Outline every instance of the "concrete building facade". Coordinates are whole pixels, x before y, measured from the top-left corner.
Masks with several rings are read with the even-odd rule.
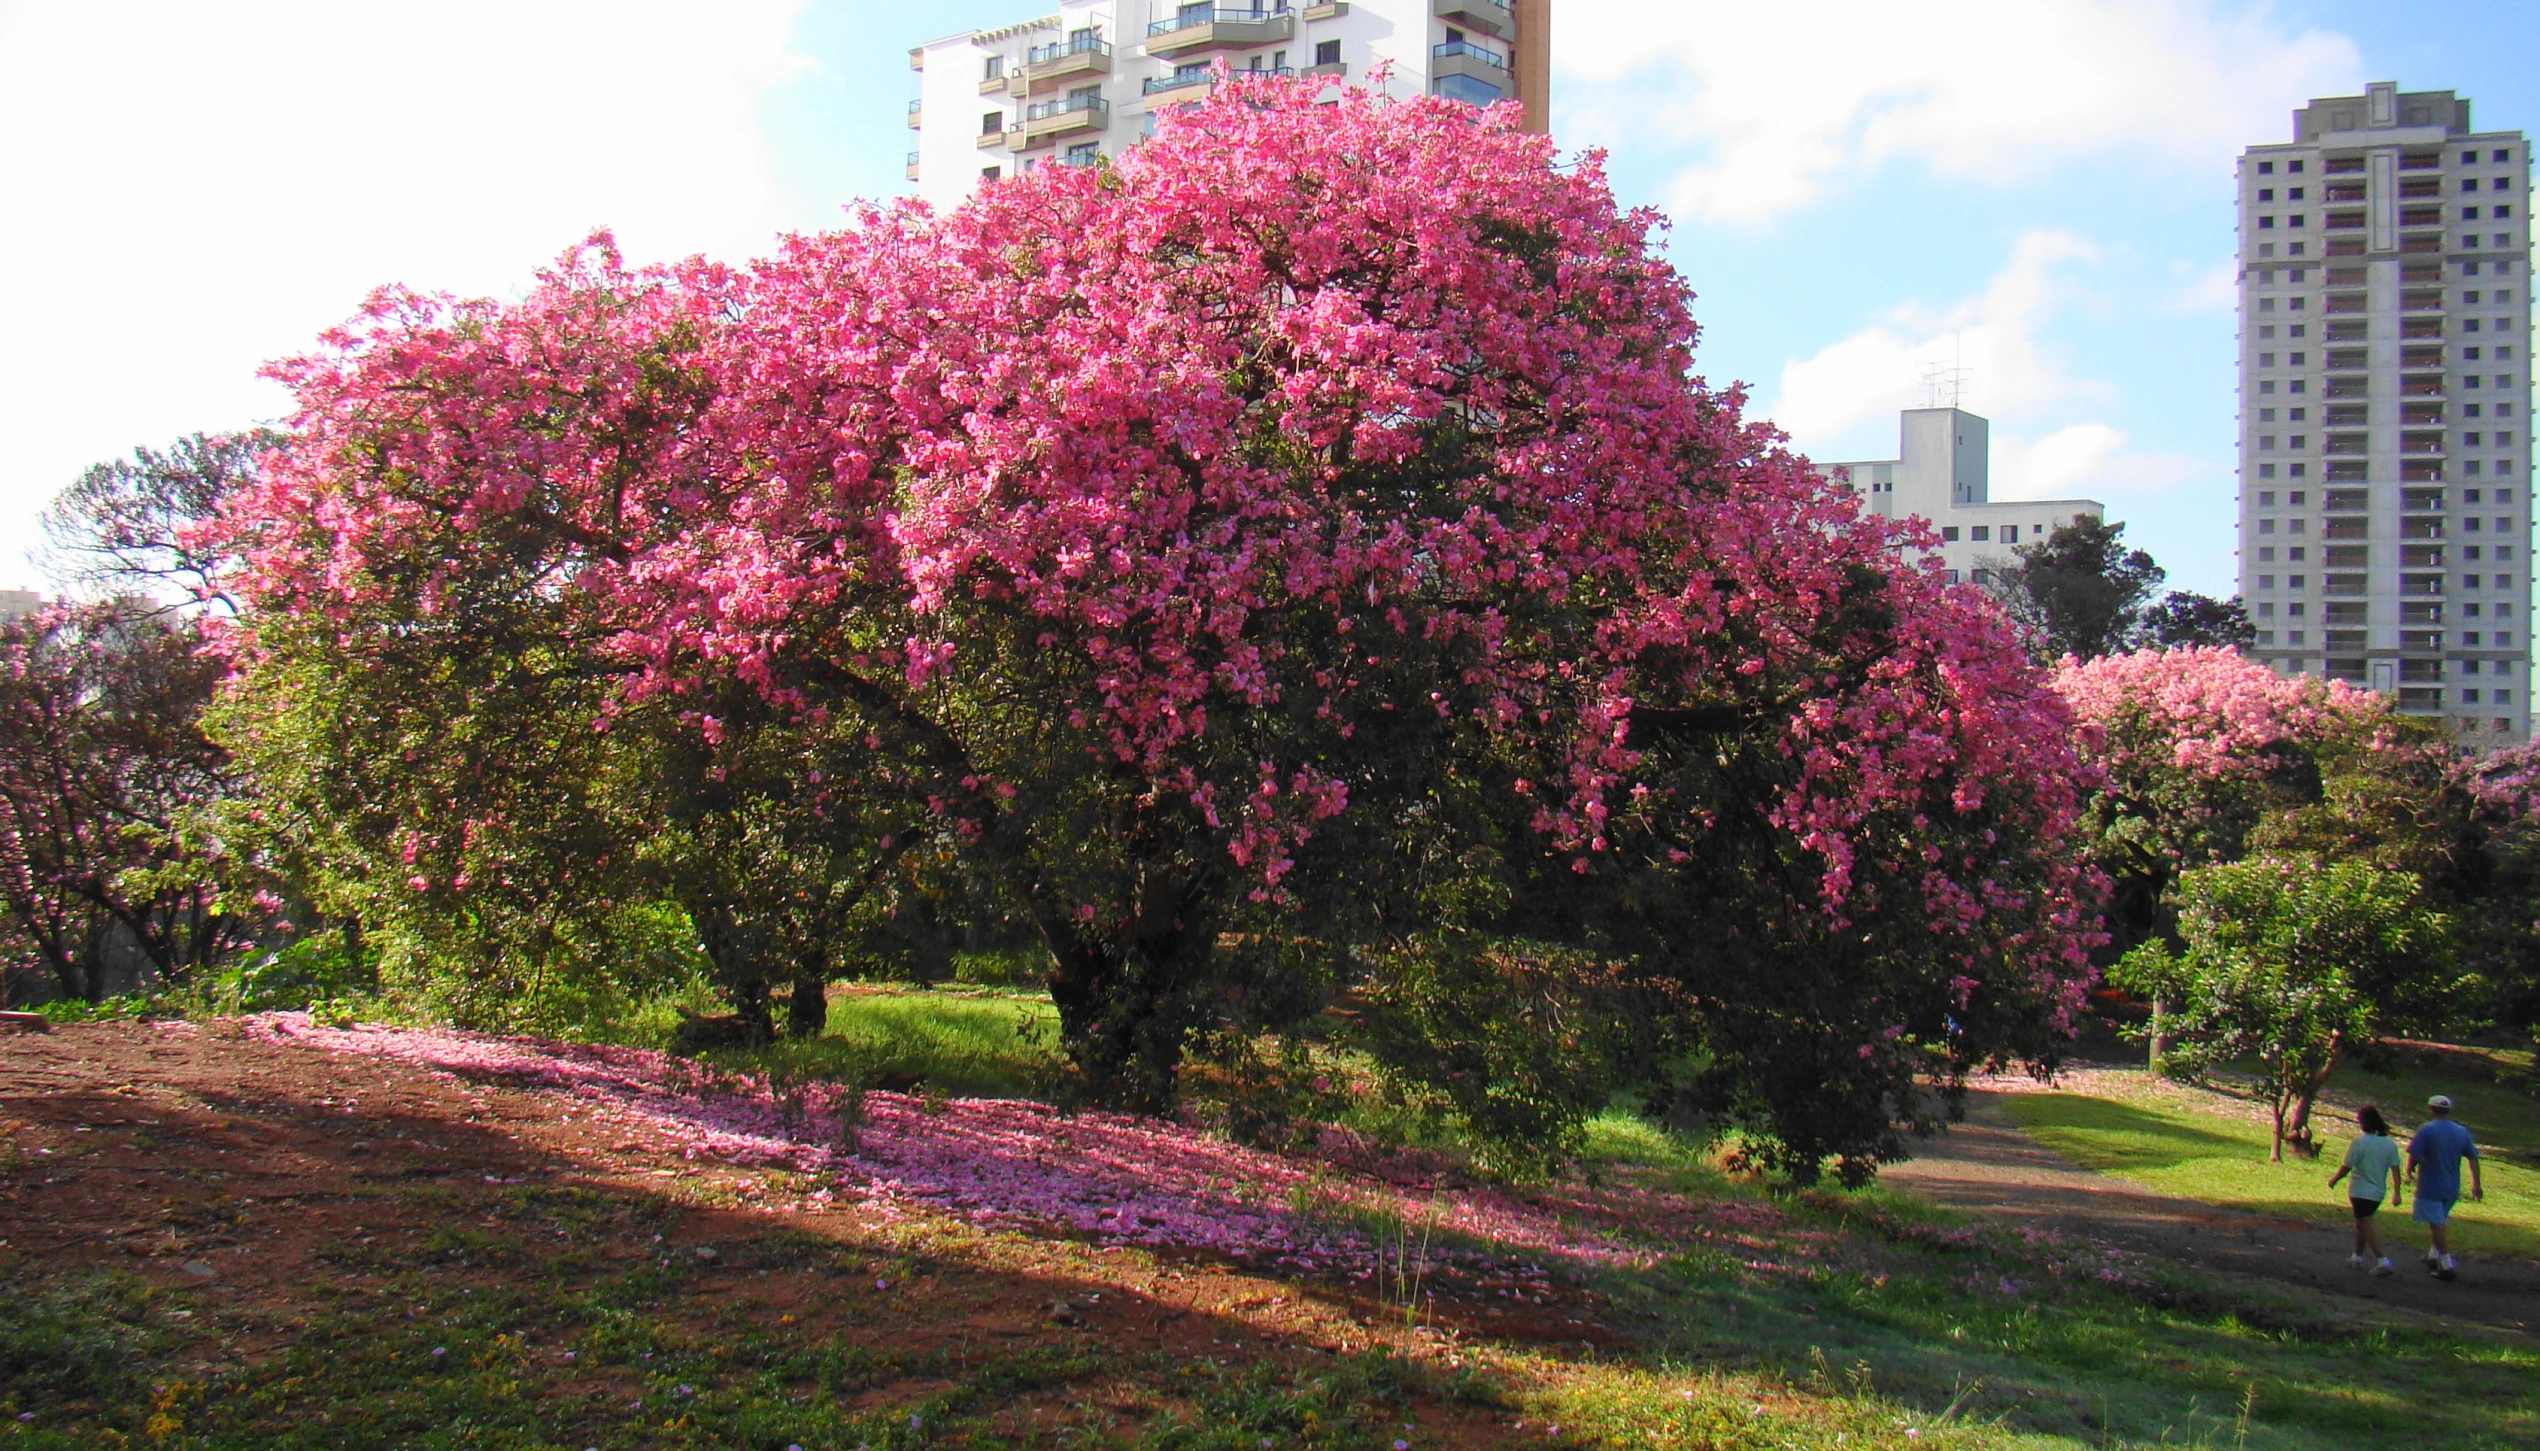
[[[1435,93],[1481,105],[1512,98],[1523,105],[1527,130],[1548,129],[1548,0],[1248,0],[1240,7],[1161,0],[1061,0],[1059,12],[1000,28],[952,35],[911,50],[919,93],[907,112],[912,141],[906,170],[919,195],[941,208],[956,204],[984,181],[1046,165],[1086,165],[1150,135],[1156,111],[1204,96],[1214,66],[1329,77],[1336,84],[1371,85],[1378,66],[1391,65],[1384,88],[1395,94]]]
[[[1993,502],[1989,497],[1989,421],[1955,406],[1905,410],[1900,415],[1900,447],[1897,459],[1815,464],[1821,476],[1851,485],[1868,511],[1886,518],[1922,517],[1934,525],[1941,538],[1941,556],[1952,580],[1988,583],[1995,570],[2016,564],[2017,548],[2043,542],[2055,528],[2079,517],[2101,518],[2105,510],[2097,500],[2077,499]]]
[[[2255,653],[2281,673],[2318,673],[2394,693],[2402,710],[2444,719],[2467,745],[2521,743],[2530,732],[2530,160],[2522,133],[2474,129],[2468,100],[2448,91],[2408,92],[2377,82],[2362,95],[2316,99],[2293,116],[2292,141],[2248,147],[2239,162],[2240,588],[2258,633]]]

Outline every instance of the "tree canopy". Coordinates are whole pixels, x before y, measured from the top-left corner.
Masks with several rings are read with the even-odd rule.
[[[1857,1178],[1977,1063],[2050,1054],[2087,970],[2097,879],[2065,846],[2078,805],[2065,713],[1989,606],[1894,553],[1892,536],[1694,375],[1687,290],[1650,248],[1653,217],[1617,210],[1595,159],[1556,170],[1547,141],[1445,100],[1313,102],[1312,84],[1238,78],[1114,162],[999,182],[956,213],[874,210],[752,268],[625,269],[603,239],[572,253],[513,304],[384,292],[318,352],[276,369],[298,398],[288,437],[230,506],[221,544],[242,554],[237,658],[281,700],[313,671],[437,704],[342,722],[418,770],[347,800],[367,892],[405,891],[461,910],[554,871],[480,873],[467,853],[515,837],[580,858],[587,889],[690,890],[694,872],[644,868],[663,839],[764,842],[826,903],[894,873],[958,872],[1048,946],[1065,1047],[1094,1098],[1161,1109],[1186,1046],[1218,1023],[1311,1011],[1355,984],[1402,1029],[1370,1040],[1437,1044],[1439,994],[1491,980],[1630,995],[1647,1030],[1612,1051],[1656,1101],[1731,1127],[1804,1175],[1830,1157]],[[1468,1058],[1404,1049],[1393,1064],[1473,1112],[1488,1108]],[[674,794],[580,789],[644,758]],[[549,743],[524,736],[522,691],[551,701]],[[1547,1089],[1541,1125],[1575,1123],[1577,1103]]]

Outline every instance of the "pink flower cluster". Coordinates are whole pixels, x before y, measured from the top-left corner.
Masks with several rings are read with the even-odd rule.
[[[2067,721],[1987,601],[1897,557],[1899,537],[1695,376],[1688,288],[1654,252],[1655,215],[1618,209],[1594,154],[1558,167],[1549,140],[1441,98],[1322,97],[1322,79],[1237,78],[1104,168],[1040,168],[943,217],[907,204],[787,244],[769,262],[629,272],[600,238],[508,305],[383,291],[319,353],[272,370],[297,396],[292,436],[226,520],[253,609],[345,621],[395,587],[399,612],[453,608],[476,579],[566,582],[635,697],[738,677],[785,701],[871,723],[872,780],[829,785],[929,803],[964,838],[1012,839],[1052,749],[1090,757],[1149,821],[1187,810],[1190,853],[1223,853],[1265,898],[1386,766],[1360,759],[1360,732],[1418,711],[1467,749],[1525,763],[1535,827],[1585,872],[1629,816],[1668,835],[1701,833],[1722,802],[1667,799],[1634,736],[1645,712],[1723,713],[1794,765],[1761,810],[1810,860],[1823,910],[1838,917],[1867,876],[1921,884],[1921,914],[1969,972],[2008,959],[2056,998],[2085,976],[2094,886],[2080,862],[2053,858],[2079,807]],[[2034,891],[1999,889],[2003,841],[2051,858]],[[1093,934],[1129,919],[1134,903],[1069,901]],[[1940,817],[2001,825],[1948,847]]]
[[[567,1098],[566,1113],[624,1134],[653,1151],[743,1166],[778,1167],[821,1176],[831,1193],[859,1201],[872,1213],[933,1212],[987,1228],[1057,1229],[1112,1243],[1198,1250],[1304,1272],[1364,1276],[1378,1264],[1379,1248],[1349,1223],[1352,1214],[1388,1214],[1442,1236],[1430,1255],[1485,1266],[1522,1254],[1604,1263],[1642,1262],[1649,1253],[1620,1238],[1575,1228],[1577,1206],[1545,1205],[1492,1189],[1416,1192],[1369,1174],[1244,1148],[1169,1122],[1104,1113],[1064,1114],[1038,1102],[954,1099],[935,1111],[904,1093],[867,1092],[858,1124],[839,1123],[836,1097],[815,1090],[790,1120],[762,1080],[736,1079],[706,1091],[690,1085],[687,1061],[646,1050],[380,1026],[325,1028],[303,1013],[273,1013],[246,1020],[252,1033],[337,1053],[379,1057]]]
[[[2380,697],[2342,682],[2283,676],[2227,647],[2140,650],[2081,662],[2069,656],[2053,672],[2052,683],[2084,725],[2084,742],[2116,772],[2143,766],[2166,767],[2206,777],[2247,776],[2267,769],[2267,748],[2315,735],[2334,717],[2381,711]]]

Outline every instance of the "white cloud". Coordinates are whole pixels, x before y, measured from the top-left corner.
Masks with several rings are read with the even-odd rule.
[[[2217,172],[2239,146],[2285,132],[2289,111],[2313,96],[2358,90],[2362,68],[2355,42],[2339,33],[2289,27],[2265,7],[2208,0],[1965,0],[1929,7],[1881,0],[1824,0],[1780,5],[1719,0],[1564,0],[1554,57],[1566,76],[1564,139],[1643,144],[1654,131],[1709,153],[1676,173],[1668,198],[1677,215],[1744,223],[1762,222],[1899,159],[1915,159],[1942,177],[2004,184],[2024,180],[2061,161],[2119,148]]]
[[[2239,271],[2236,261],[2225,260],[2200,270],[2183,261],[2173,262],[2172,272],[2184,280],[2163,302],[2163,310],[2175,313],[2231,312],[2238,305]]]
[[[0,356],[0,588],[15,584],[40,505],[87,462],[199,428],[235,426],[280,412],[284,399],[252,374],[266,358],[300,350],[384,281],[467,294],[504,293],[596,224],[614,227],[631,258],[656,261],[698,251],[739,258],[761,251],[792,218],[758,125],[760,101],[805,64],[789,50],[799,0],[444,0],[422,7],[297,0],[223,4],[0,0],[0,188],[12,220],[0,233],[0,274],[12,279],[8,348]]]
[[[2129,451],[2130,434],[2102,421],[2067,425],[2033,441],[2017,433],[1996,432],[1991,437],[1990,497],[1999,501],[2095,496],[2104,502],[2168,490],[2208,472],[2206,463],[2186,455]]]
[[[1964,406],[1996,416],[2019,416],[2067,399],[2108,395],[2108,385],[2071,376],[2058,352],[2037,335],[2075,289],[2064,273],[2064,264],[2093,262],[2102,249],[2070,232],[2038,229],[2019,237],[2004,268],[1976,295],[1940,309],[1912,302],[1891,310],[1871,325],[1804,358],[1786,363],[1769,416],[1801,442],[1828,439],[1869,418],[1929,402],[1923,374],[1931,366],[1965,370]]]

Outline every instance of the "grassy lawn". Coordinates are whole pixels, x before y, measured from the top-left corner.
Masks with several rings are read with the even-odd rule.
[[[1056,1015],[1046,993],[983,987],[949,987],[925,990],[859,985],[832,995],[826,1034],[814,1041],[785,1040],[763,1049],[720,1052],[708,1056],[725,1066],[759,1073],[780,1071],[808,1077],[871,1082],[885,1076],[915,1076],[926,1090],[950,1096],[1032,1097],[1059,1063],[1054,1051]]]
[[[2089,1245],[1976,1224],[1890,1191],[1790,1193],[1723,1172],[1712,1152],[1624,1115],[1597,1120],[1587,1150],[1594,1179],[1523,1189],[1583,1232],[1647,1251],[1642,1264],[1548,1257],[1508,1289],[1452,1268],[1364,1278],[1242,1269],[1196,1254],[918,1214],[786,1210],[823,1187],[819,1175],[672,1156],[608,1169],[570,1144],[615,1145],[623,1128],[577,1140],[552,1122],[585,1102],[523,1085],[416,1076],[398,1090],[408,1144],[435,1141],[432,1183],[363,1147],[383,1133],[346,1117],[390,1092],[364,1060],[322,1061],[181,1038],[143,1042],[98,1078],[87,1130],[23,1096],[0,1169],[0,1233],[0,1446],[750,1448],[754,1451],[1096,1446],[1181,1451],[1527,1448],[2372,1448],[2392,1443],[2476,1450],[2540,1444],[2540,1349],[2526,1340],[2436,1330],[2281,1287],[2230,1285]],[[1042,1071],[1046,1049],[1014,1028],[1048,1012],[1031,996],[943,990],[845,995],[800,1066],[923,1072],[941,1091],[1020,1091]],[[2223,1157],[2243,1171],[2264,1151],[2234,1104],[2147,1082],[2102,1122],[2070,1130],[2137,1159]],[[151,1184],[93,1222],[158,1237],[145,1258],[94,1240],[35,1255],[9,1241],[121,1176]],[[125,1085],[191,1051],[191,1071],[224,1076],[190,1103],[147,1109],[157,1147],[143,1155]],[[248,1176],[289,1171],[286,1202],[239,1197]],[[264,1282],[250,1268],[292,1252],[309,1256]],[[291,1063],[303,1074],[295,1103],[271,1074]],[[172,1267],[192,1255],[223,1268],[192,1279]]]
[[[2353,1135],[2353,1108],[2368,1102],[2382,1106],[2401,1141],[2425,1115],[2421,1106],[2434,1092],[2450,1094],[2484,1155],[2486,1201],[2461,1204],[2453,1221],[2455,1244],[2469,1253],[2540,1258],[2540,1106],[2524,1091],[2440,1067],[2408,1066],[2381,1074],[2350,1066],[2335,1075],[2316,1113],[2323,1148],[2318,1160],[2269,1161],[2271,1130],[2265,1107],[2225,1085],[2220,1090],[2178,1085],[2141,1072],[2094,1072],[2089,1091],[2007,1095],[2003,1107],[2022,1129],[2076,1163],[2164,1193],[2209,1203],[2333,1225],[2350,1223],[2343,1188],[2326,1187]]]

